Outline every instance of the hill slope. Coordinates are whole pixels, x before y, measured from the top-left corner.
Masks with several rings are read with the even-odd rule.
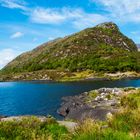
[[[11,62],[5,67],[3,68],[2,72],[7,73],[11,73],[30,72],[45,69],[58,69],[64,71],[64,70],[73,71],[83,71],[87,69],[93,70],[98,72],[99,71],[109,72],[124,71],[129,71],[133,70],[136,71],[140,69],[138,62],[138,56],[137,48],[134,42],[121,33],[119,29],[116,24],[110,22],[106,23],[100,24],[92,28],[89,28],[75,34],[68,36],[64,38],[59,38],[50,42],[44,44],[29,52],[23,54],[19,56]]]

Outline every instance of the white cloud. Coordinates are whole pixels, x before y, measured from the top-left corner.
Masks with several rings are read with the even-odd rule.
[[[28,7],[28,4],[24,1],[26,0],[0,0],[0,2],[1,6],[6,7],[12,9],[18,9],[22,10],[22,14],[29,16],[29,18],[32,22],[42,24],[58,24],[63,23],[67,21],[71,21],[68,23],[75,23],[72,25],[76,25],[77,27],[77,24],[79,21],[85,23],[85,26],[87,27],[86,25],[94,25],[100,22],[103,22],[107,20],[108,18],[106,17],[109,17],[109,19],[114,21],[117,22],[140,22],[140,0],[94,0],[89,0],[91,1],[98,4],[98,5],[100,9],[101,10],[109,12],[109,14],[105,13],[104,15],[95,13],[87,13],[81,9],[79,8],[76,9],[72,8],[66,8],[68,7],[62,8],[46,8],[38,7],[32,8],[34,7]]]
[[[23,14],[28,16],[31,22],[41,24],[61,24],[66,23],[71,24],[77,28],[84,28],[89,26],[93,26],[94,25],[102,22],[107,21],[107,18],[103,15],[92,13],[87,13],[83,10],[80,8],[70,8],[66,7],[60,8],[50,8],[34,7],[36,8],[30,7],[30,8],[26,6],[28,4],[23,0],[0,0],[0,2],[1,6],[13,9],[21,9]]]
[[[93,26],[94,25],[102,22],[107,21],[107,17],[104,16],[104,15],[92,13],[88,13],[83,10],[80,8],[71,8],[67,7],[59,8],[50,8],[34,7],[36,8],[30,7],[30,8],[26,6],[28,4],[23,0],[0,0],[0,2],[1,6],[13,9],[21,9],[23,14],[28,16],[31,22],[41,24],[59,24],[66,23],[71,24],[77,28],[84,28],[89,26]]]
[[[99,14],[90,13],[86,13],[86,12],[79,8],[76,9],[64,7],[65,8],[57,9],[53,9],[47,8],[49,9],[40,8],[36,8],[30,12],[29,16],[31,21],[35,23],[46,24],[59,24],[66,23],[71,24],[78,28],[82,28],[95,25],[95,24],[100,23],[108,20],[107,19],[107,18]]]
[[[9,37],[12,39],[19,38],[23,36],[24,34],[21,32],[17,32],[13,34]]]
[[[9,48],[5,49],[0,50],[0,70],[2,68],[12,60],[19,54],[19,52]]]
[[[53,37],[48,37],[49,42],[50,41],[56,39]]]
[[[25,6],[26,4],[24,0],[0,0],[0,2],[1,6],[12,9],[16,9],[27,10],[27,7]]]
[[[31,13],[32,14],[29,14],[31,21],[36,23],[49,24],[57,24],[67,21],[69,19],[73,19],[81,17],[81,15],[80,15],[82,11],[81,9],[74,9],[63,7],[65,8],[57,8],[59,9],[49,8],[46,9],[39,7],[34,9],[33,9]]]
[[[51,9],[50,9],[37,8],[33,10],[30,16],[31,21],[37,23],[46,24],[46,23],[50,24],[54,23],[53,24],[59,23],[64,21],[66,17],[62,14],[60,14],[57,10]]]
[[[103,6],[104,6],[104,9],[108,12],[110,13],[111,18],[113,18],[117,20],[120,20],[122,22],[140,22],[140,1],[138,0],[132,0],[134,1],[130,0],[97,0],[99,1],[95,0],[92,0],[92,2],[94,2]]]
[[[82,29],[88,27],[94,26],[98,24],[109,20],[107,17],[97,14],[92,14],[84,13],[84,12],[80,15],[83,15],[81,17],[76,19],[76,20],[73,21],[74,26],[77,28]]]

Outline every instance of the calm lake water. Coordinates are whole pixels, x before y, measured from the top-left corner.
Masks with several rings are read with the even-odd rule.
[[[131,86],[136,87],[140,87],[140,79],[136,79],[138,80],[130,80],[110,81],[100,81],[79,82],[59,83],[55,83],[49,82],[51,83],[45,82],[1,82],[0,85],[0,115],[14,116],[15,115],[45,115],[49,114],[52,115],[58,119],[62,119],[61,118],[56,112],[59,107],[61,103],[61,98],[64,96],[70,96],[79,94],[85,91],[87,91],[103,87],[126,87]]]

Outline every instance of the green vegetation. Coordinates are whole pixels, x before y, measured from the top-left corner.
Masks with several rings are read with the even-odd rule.
[[[140,140],[140,101],[140,90],[138,90],[130,93],[121,97],[121,106],[119,111],[112,116],[108,116],[108,117],[107,121],[103,122],[88,119],[81,123],[75,131],[75,135],[74,133],[73,138],[75,140]]]
[[[21,120],[17,121],[17,120],[14,121],[0,122],[0,140],[62,140],[66,138],[66,135],[68,138],[68,132],[66,128],[62,126],[59,125],[54,119],[50,118],[47,119],[43,122],[42,122],[37,118],[35,117],[27,118],[26,117]]]
[[[97,72],[114,72],[119,71],[123,72],[128,71],[140,71],[140,55],[134,42],[122,34],[114,23],[107,23],[91,28],[86,29],[80,32],[64,38],[55,40],[51,42],[42,45],[32,51],[23,54],[19,56],[5,67],[2,71],[2,74],[16,73],[27,72],[31,72],[41,70],[57,70],[75,72],[80,71],[91,70]]]
[[[4,72],[10,73],[11,72],[15,73],[20,72],[28,72],[35,71],[43,69],[57,69],[68,70],[72,72],[77,71],[82,71],[88,69],[93,70],[97,72],[102,72],[100,71],[109,72],[123,71],[121,72],[130,71],[139,71],[140,69],[140,62],[139,53],[137,52],[129,52],[119,48],[114,48],[108,45],[102,44],[100,44],[100,46],[94,48],[91,53],[84,55],[82,54],[84,53],[79,54],[79,56],[73,57],[74,56],[69,56],[65,58],[62,59],[57,57],[58,58],[53,58],[53,56],[49,56],[47,61],[45,62],[39,62],[35,59],[37,58],[33,58],[32,62],[25,64],[20,64],[23,66],[11,67],[8,66],[8,67],[4,69]],[[110,49],[110,51],[107,50]]]
[[[139,140],[140,138],[139,136],[132,136],[128,133],[127,133],[124,131],[120,131],[116,129],[114,129],[109,126],[106,125],[108,124],[104,125],[107,126],[107,128],[103,128],[102,125],[104,124],[102,124],[95,122],[94,121],[89,119],[89,120],[84,121],[77,130],[74,136],[73,137],[74,140]],[[122,124],[119,126],[123,127]],[[114,121],[116,120],[111,120]]]
[[[94,91],[90,91],[88,96],[93,99],[95,99],[98,95],[98,93]]]
[[[68,130],[63,126],[59,125],[53,118],[47,118],[46,120],[42,121],[35,117],[26,118],[26,117],[21,120],[9,121],[4,122],[0,122],[0,140],[26,140],[24,139],[33,140],[140,140],[140,101],[140,90],[133,90],[132,88],[125,91],[124,90],[125,94],[121,96],[121,103],[120,110],[116,113],[113,115],[108,115],[106,121],[103,121],[93,120],[89,118],[81,122],[79,122],[79,125],[75,128],[76,129],[72,132]],[[91,96],[95,94],[96,93],[90,92]]]

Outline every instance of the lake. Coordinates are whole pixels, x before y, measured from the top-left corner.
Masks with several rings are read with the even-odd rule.
[[[23,115],[48,115],[48,114],[52,115],[58,119],[62,118],[57,114],[57,110],[60,106],[61,102],[61,98],[64,96],[70,96],[79,94],[86,91],[103,87],[126,87],[131,86],[136,87],[140,87],[140,79],[136,79],[138,80],[129,80],[109,81],[95,81],[75,82],[68,82],[64,83],[36,81],[37,82],[1,82],[0,85],[0,115],[12,116]]]

